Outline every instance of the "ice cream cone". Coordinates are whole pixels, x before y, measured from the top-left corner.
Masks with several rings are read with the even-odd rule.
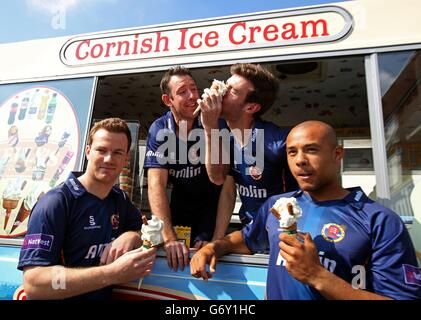
[[[296,235],[297,233],[297,223],[295,222],[290,226],[282,228],[281,232],[284,233],[291,235]],[[288,213],[291,215],[294,215],[292,203],[288,203],[287,206]]]
[[[142,214],[142,223],[143,223],[141,231],[142,233],[141,239],[143,240],[142,249],[146,250],[159,245],[163,243],[162,233],[163,225],[163,221],[157,217],[152,215],[152,219],[148,221],[146,216]],[[140,278],[138,284],[138,290],[140,289],[143,279],[144,278]]]
[[[204,89],[204,93],[202,95],[202,99],[204,98],[206,94],[210,94],[212,90],[216,91],[216,93],[222,97],[224,96],[227,91],[227,85],[223,82],[225,81],[221,81],[214,79],[212,83],[210,88],[208,88]],[[200,110],[200,105],[194,110],[193,115],[195,118],[199,113],[201,109]]]
[[[298,204],[296,198],[279,198],[274,204],[270,211],[276,218],[279,222],[279,226],[278,231],[282,234],[286,234],[296,238],[297,235],[297,229],[298,231],[297,223],[298,219],[302,216],[302,210]],[[284,265],[285,260],[280,253],[277,258],[276,265]]]
[[[26,208],[24,204],[22,204],[21,208],[18,213],[17,217],[16,217],[11,230],[11,232],[12,234],[14,230],[21,225],[21,223],[27,219],[30,214],[31,210]]]
[[[3,207],[6,211],[5,219],[4,224],[4,228],[5,230],[8,223],[10,217],[11,211],[17,207],[19,200],[20,199],[3,199]]]
[[[302,213],[301,209],[298,205],[295,198],[279,198],[276,202],[272,208],[270,208],[271,213],[279,220],[279,229],[278,229],[281,233],[285,233],[293,236],[297,234],[297,222],[300,217]]]

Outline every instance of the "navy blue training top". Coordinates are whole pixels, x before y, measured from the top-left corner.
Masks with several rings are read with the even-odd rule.
[[[169,110],[161,117],[154,121],[149,130],[148,135],[144,168],[160,168],[168,170],[168,178],[173,187],[170,202],[171,217],[173,225],[191,226],[191,243],[200,240],[211,240],[215,227],[217,208],[221,186],[214,185],[208,178],[204,159],[205,155],[200,153],[201,150],[205,151],[203,128],[197,117],[187,142],[178,138],[176,134],[176,124],[172,114]],[[200,147],[198,143],[203,143]]]
[[[295,197],[304,214],[298,221],[298,230],[310,234],[317,248],[321,264],[328,270],[353,285],[381,295],[396,299],[421,299],[421,274],[418,267],[414,248],[405,225],[397,214],[368,198],[359,187],[347,189],[351,192],[343,199],[319,202],[311,198],[308,194],[301,191],[270,197],[259,210],[258,214],[253,223],[246,226],[242,231],[246,245],[254,252],[260,251],[269,245],[270,251],[267,284],[267,299],[296,300],[318,300],[324,298],[317,290],[293,278],[288,272],[280,255],[279,240],[280,229],[279,222],[269,210],[280,197]]]
[[[298,185],[291,173],[288,166],[286,155],[286,140],[289,130],[279,128],[273,123],[256,119],[255,124],[252,130],[248,143],[243,147],[236,143],[233,135],[231,141],[231,164],[230,175],[232,175],[236,185],[237,191],[242,201],[242,205],[239,214],[240,219],[243,225],[250,223],[255,217],[260,206],[270,197],[274,195],[298,189]]]
[[[135,208],[124,192],[117,187],[113,187],[106,199],[101,199],[90,193],[84,188],[77,178],[77,174],[72,172],[65,182],[46,193],[36,204],[32,210],[28,225],[28,230],[21,248],[18,269],[22,271],[25,266],[47,266],[62,265],[68,267],[90,267],[99,265],[101,255],[106,245],[122,233],[130,230],[137,231],[141,229],[142,222],[139,209]],[[111,298],[111,288],[105,288],[75,297],[81,299],[104,299]]]

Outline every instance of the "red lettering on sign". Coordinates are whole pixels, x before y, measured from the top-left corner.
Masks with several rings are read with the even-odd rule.
[[[188,29],[180,29],[181,34],[181,38],[180,45],[178,49],[181,50],[182,50],[186,49],[185,42],[186,36],[186,32],[187,34]]]
[[[202,43],[201,39],[202,37],[202,33],[200,32],[198,33],[193,33],[190,37],[189,44],[191,48],[196,49],[201,47]],[[195,45],[194,40],[194,39],[198,37],[199,38]]]
[[[241,27],[244,31],[245,29],[245,22],[238,22],[231,26],[230,30],[229,31],[229,41],[234,44],[237,45],[243,44],[246,40],[246,36],[244,35],[241,36],[241,40],[238,40],[234,39],[234,33],[238,27]]]
[[[169,49],[168,47],[169,43],[169,40],[167,36],[161,36],[161,32],[157,32],[156,34],[157,36],[155,52],[166,51],[170,50]],[[164,42],[164,47],[165,48],[161,49],[161,43]]]
[[[101,44],[97,44],[93,46],[90,52],[91,57],[97,59],[95,58],[99,58],[102,55],[103,51],[103,46]],[[98,49],[98,50],[95,49],[99,48]],[[96,54],[95,52],[96,50]]]
[[[301,38],[307,38],[307,26],[310,25],[313,27],[312,30],[313,31],[311,37],[317,37],[318,35],[317,30],[317,26],[320,22],[322,25],[323,31],[321,35],[319,36],[328,36],[329,34],[327,31],[327,21],[323,19],[320,19],[316,21],[310,20],[301,22],[302,28],[302,33]]]
[[[278,38],[278,27],[275,25],[271,24],[267,26],[266,26],[263,32],[264,39],[267,41],[276,41]]]
[[[213,31],[212,31],[208,33],[207,34],[205,38],[205,42],[206,46],[210,47],[214,47],[218,45],[219,41],[218,40],[219,36],[217,32]],[[215,41],[212,41],[213,40]]]
[[[142,39],[141,46],[142,46],[140,52],[141,53],[147,53],[151,52],[152,48],[152,40],[151,38],[147,38],[143,40]]]
[[[297,33],[296,35],[295,24],[291,23],[287,23],[283,25],[283,29],[285,30],[281,35],[282,39],[287,40],[293,39],[297,39],[298,37]]]
[[[88,52],[85,52],[85,55],[82,57],[80,54],[80,52],[82,45],[86,44],[88,47],[89,49],[90,44],[90,40],[85,40],[81,42],[80,43],[76,49],[76,57],[78,60],[82,60],[86,59],[89,55]]]

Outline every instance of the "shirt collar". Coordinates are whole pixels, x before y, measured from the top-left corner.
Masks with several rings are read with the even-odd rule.
[[[351,188],[347,188],[345,189],[349,191],[349,194],[344,197],[343,199],[339,199],[322,201],[319,203],[323,203],[331,201],[344,201],[348,203],[357,209],[361,209],[366,201],[367,197],[361,188],[362,187],[353,187]],[[318,203],[318,201],[316,201],[309,195],[301,190],[297,190],[292,196],[297,197],[303,196],[305,198],[310,201],[314,203]]]
[[[166,117],[166,128],[172,132],[174,132],[175,134],[176,130],[177,124],[176,124],[174,116],[172,112],[170,111],[168,111]],[[202,124],[200,118],[200,116],[199,116],[195,118],[192,129],[198,128],[202,128]]]
[[[343,200],[347,202],[352,206],[358,209],[362,208],[367,199],[367,197],[361,188],[362,187],[351,187],[353,188],[348,188],[346,189],[350,192]]]
[[[78,179],[83,173],[84,172],[78,172],[74,171],[69,174],[69,175],[67,179],[64,183],[68,188],[74,197],[77,198],[82,196],[86,193],[88,193],[88,192]],[[120,189],[116,187],[113,187],[110,191],[106,198],[112,194],[118,194]]]

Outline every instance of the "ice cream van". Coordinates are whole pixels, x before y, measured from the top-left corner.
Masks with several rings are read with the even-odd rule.
[[[147,182],[142,171],[148,127],[167,110],[161,103],[159,84],[163,71],[174,65],[183,65],[190,68],[201,90],[208,87],[213,79],[226,80],[229,76],[229,66],[236,62],[260,63],[273,72],[280,82],[278,98],[273,107],[262,117],[282,127],[290,127],[304,120],[316,119],[328,122],[333,126],[346,151],[342,166],[342,182],[345,187],[360,185],[368,196],[395,210],[405,223],[421,260],[421,81],[421,3],[417,0],[388,1],[372,0],[352,0],[328,3],[313,1],[310,6],[155,25],[150,26],[4,44],[0,46],[0,299],[27,299],[22,286],[22,274],[16,268],[31,209],[42,195],[65,179],[71,170],[84,170],[84,148],[89,128],[94,121],[112,116],[123,118],[129,122],[133,139],[130,162],[118,181],[120,186],[144,212],[150,213],[146,193]],[[136,281],[115,286],[115,299],[225,299],[264,300],[265,294],[268,255],[263,254],[251,255],[228,255],[219,262],[215,276],[207,282],[191,277],[188,269],[178,273],[168,269],[164,250],[160,253],[151,275],[144,279],[139,289]],[[230,225],[230,231],[239,227],[238,201]]]

